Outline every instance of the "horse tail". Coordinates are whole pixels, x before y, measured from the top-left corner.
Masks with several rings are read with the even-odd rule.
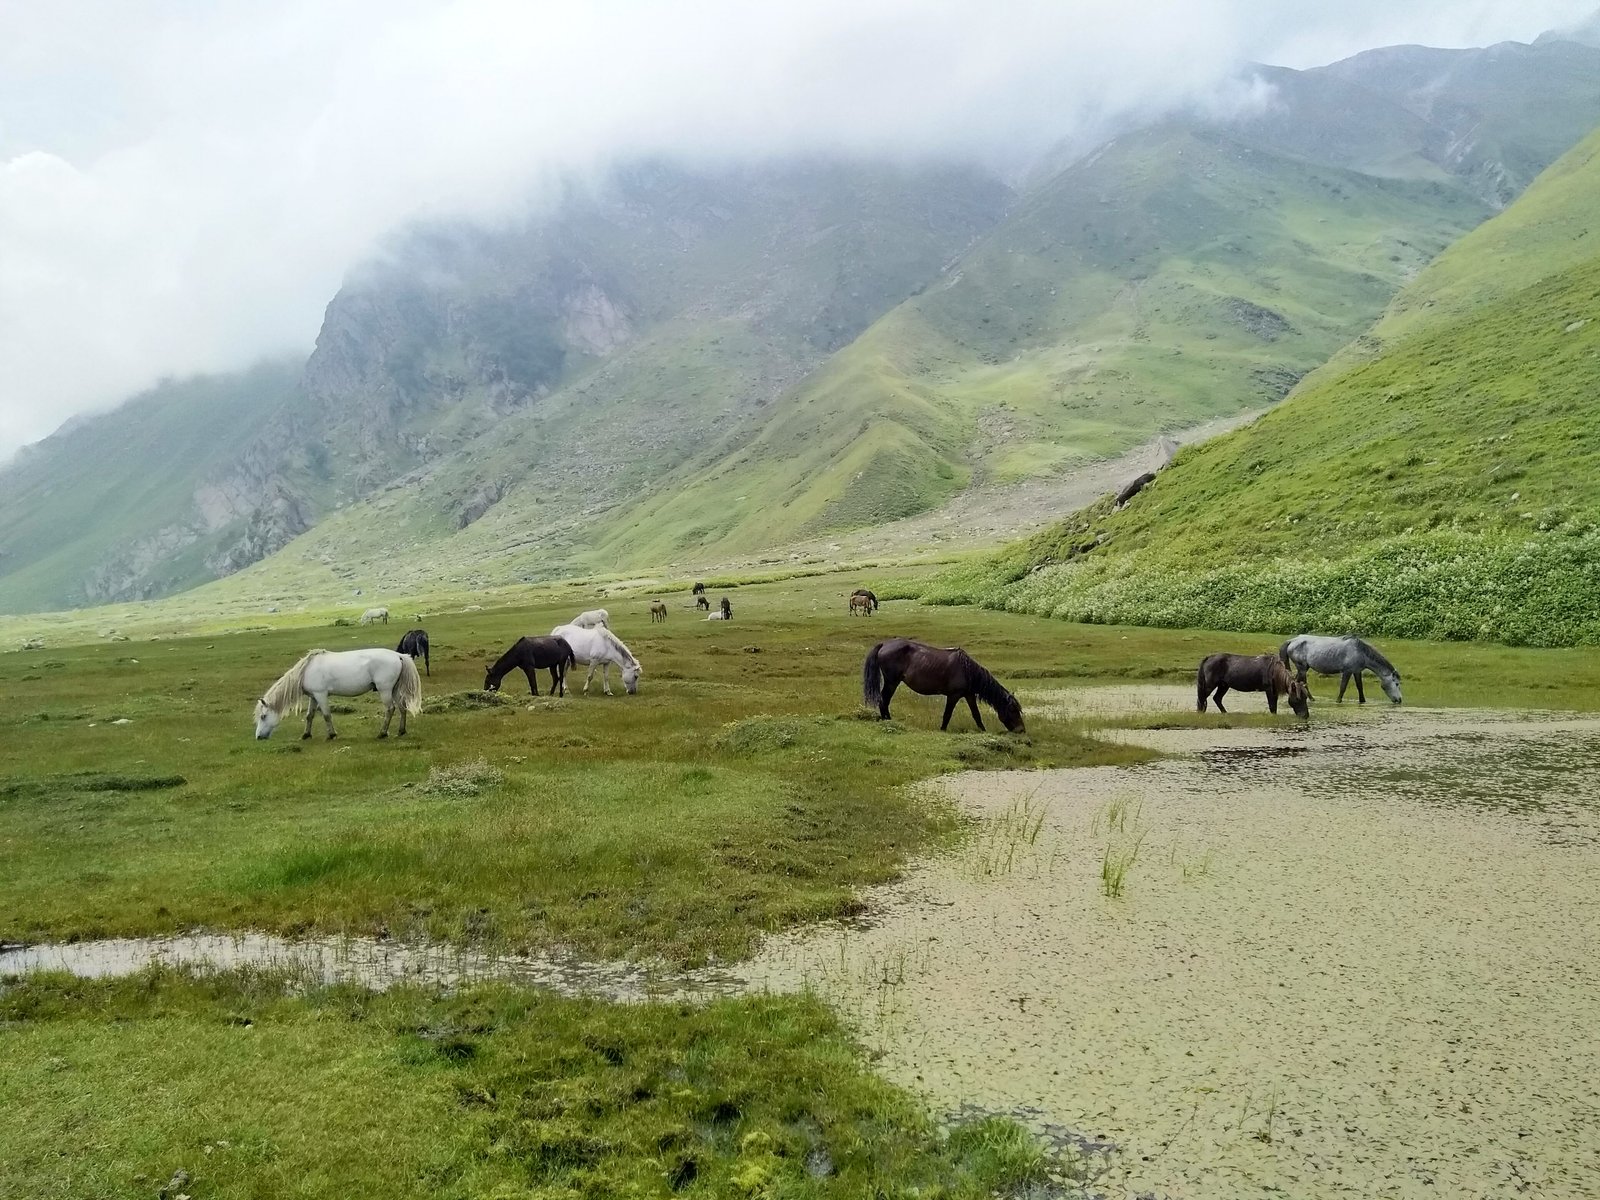
[[[1204,712],[1206,708],[1208,696],[1212,689],[1209,685],[1209,681],[1207,668],[1211,660],[1210,655],[1198,666],[1196,679],[1197,685],[1197,711]]]
[[[863,702],[870,707],[877,708],[881,706],[883,681],[881,669],[878,662],[879,653],[884,643],[879,642],[870,649],[865,658],[863,665]]]
[[[420,676],[415,667],[414,660],[408,655],[403,655],[400,660],[401,668],[400,675],[393,689],[392,698],[394,705],[409,714],[416,714],[421,711],[422,689]]]
[[[420,641],[427,674],[431,678],[431,665],[429,641],[426,634],[422,634]]]
[[[1279,647],[1278,656],[1285,668],[1291,665],[1290,647],[1295,639],[1288,639]]]

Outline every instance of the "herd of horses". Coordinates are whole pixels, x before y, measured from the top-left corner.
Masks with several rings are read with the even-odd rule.
[[[394,716],[399,715],[398,735],[406,734],[408,716],[421,710],[421,684],[415,661],[420,658],[431,677],[427,631],[414,627],[402,637],[395,651],[373,648],[345,651],[311,650],[262,694],[255,707],[255,737],[268,739],[287,713],[305,711],[303,738],[310,738],[316,713],[322,713],[329,739],[336,737],[328,698],[377,691],[386,711],[379,738],[387,738]],[[1219,653],[1206,656],[1197,669],[1197,710],[1205,713],[1209,702],[1224,714],[1223,697],[1229,690],[1263,692],[1269,712],[1276,714],[1281,697],[1302,720],[1309,716],[1308,672],[1340,676],[1339,702],[1353,680],[1360,703],[1366,703],[1362,675],[1371,670],[1391,703],[1402,703],[1400,672],[1377,650],[1359,637],[1301,635],[1284,642],[1277,651],[1253,655]],[[1008,732],[1026,732],[1022,709],[1015,696],[961,647],[936,647],[904,637],[878,641],[868,652],[862,666],[862,702],[888,721],[892,697],[902,684],[919,694],[946,698],[940,729],[946,731],[957,706],[965,700],[977,729],[985,730],[978,702],[992,708]],[[565,696],[567,670],[581,663],[589,668],[582,692],[587,693],[598,669],[604,694],[612,695],[608,670],[615,665],[626,693],[636,694],[644,667],[611,628],[608,610],[594,608],[553,629],[549,635],[521,637],[485,671],[483,691],[497,692],[508,673],[521,669],[534,696],[539,695],[537,671],[549,670],[551,696]],[[880,605],[874,593],[862,587],[848,597],[849,615],[873,615]],[[707,620],[732,620],[732,606],[725,597]],[[376,608],[363,613],[361,623],[388,622],[388,609]],[[657,599],[650,603],[651,622],[666,621],[667,604]],[[710,609],[703,583],[695,583],[692,594],[699,608]]]

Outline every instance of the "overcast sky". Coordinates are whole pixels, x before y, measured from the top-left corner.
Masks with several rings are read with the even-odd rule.
[[[1380,44],[1481,45],[1573,23],[1597,0],[808,0],[664,0],[660,3],[372,0],[0,0],[0,459],[79,412],[105,407],[166,375],[238,367],[266,353],[310,350],[324,307],[346,270],[387,231],[415,216],[461,213],[490,220],[516,208],[552,170],[590,169],[614,157],[645,152],[727,156],[835,149],[866,153],[1014,156],[1049,145],[1105,115],[1204,99],[1243,60],[1309,66]]]

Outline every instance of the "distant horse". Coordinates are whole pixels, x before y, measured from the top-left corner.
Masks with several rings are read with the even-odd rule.
[[[571,624],[581,628],[609,627],[609,614],[604,608],[582,612],[572,620]]]
[[[1145,472],[1131,481],[1118,492],[1115,498],[1115,507],[1120,508],[1124,506],[1141,491],[1147,485],[1155,479],[1155,472]]]
[[[536,671],[543,668],[550,671],[550,695],[565,696],[564,683],[566,671],[575,661],[574,650],[563,637],[550,636],[546,637],[523,637],[515,643],[493,664],[487,667],[483,691],[498,691],[503,678],[512,670],[521,669],[527,678],[532,696],[539,696]]]
[[[1400,673],[1382,654],[1369,644],[1355,636],[1335,637],[1300,635],[1285,642],[1278,652],[1284,666],[1297,668],[1297,679],[1304,685],[1308,668],[1324,675],[1341,674],[1338,698],[1340,703],[1351,680],[1355,680],[1359,703],[1365,704],[1362,672],[1369,669],[1376,675],[1385,694],[1396,706],[1402,702]]]
[[[874,593],[866,589],[858,589],[849,597],[849,612],[854,616],[858,611],[864,615],[870,615],[878,609],[878,601]]]
[[[880,719],[889,719],[891,697],[902,682],[921,695],[946,695],[947,700],[940,728],[946,730],[958,701],[965,698],[979,731],[985,729],[976,703],[979,698],[994,709],[1009,732],[1025,732],[1021,708],[1015,697],[961,648],[938,648],[907,639],[897,638],[878,643],[868,652],[863,665],[863,702],[878,709]]]
[[[727,621],[732,619],[733,613],[730,601],[725,597],[720,600],[719,609],[708,614],[706,621]]]
[[[424,657],[426,673],[431,677],[431,664],[429,660],[429,640],[426,631],[420,628],[414,628],[405,633],[397,647],[397,652],[413,658]]]
[[[1283,662],[1274,653],[1252,656],[1224,653],[1209,655],[1200,665],[1197,674],[1197,711],[1206,711],[1208,697],[1214,701],[1219,712],[1227,713],[1221,699],[1229,689],[1265,692],[1270,713],[1276,714],[1279,695],[1286,695],[1295,714],[1303,719],[1309,716],[1308,693],[1304,683],[1291,677]]]
[[[668,612],[666,604],[660,600],[654,600],[650,606],[650,614],[652,623],[666,621]]]
[[[286,713],[307,710],[303,740],[311,737],[312,722],[317,711],[322,713],[330,740],[336,737],[328,701],[330,695],[353,696],[376,690],[385,705],[385,717],[379,737],[386,739],[394,713],[400,712],[399,736],[406,734],[408,715],[421,711],[421,681],[411,657],[379,647],[336,652],[321,649],[311,650],[273,684],[255,705],[255,738],[268,739]],[[314,702],[308,709],[307,698]]]
[[[698,611],[709,611],[710,607],[710,602],[703,592],[696,594],[695,606]]]
[[[376,622],[387,624],[389,620],[389,610],[385,607],[376,607],[365,610],[359,619],[359,625],[367,625]]]
[[[692,594],[696,596],[703,596],[706,590],[704,582],[697,582],[693,585]]]
[[[636,694],[642,666],[620,639],[605,626],[588,628],[571,624],[555,627],[551,635],[565,639],[571,647],[577,663],[587,664],[589,668],[583,689],[586,694],[598,666],[605,695],[612,695],[607,676],[607,667],[615,664],[619,669],[622,683],[629,694]]]

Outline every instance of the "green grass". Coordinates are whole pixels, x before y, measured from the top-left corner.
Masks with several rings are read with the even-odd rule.
[[[206,1198],[361,1198],[723,1196],[972,1198],[1024,1194],[1059,1171],[1018,1126],[994,1119],[942,1133],[913,1099],[873,1076],[835,1018],[815,999],[796,997],[722,1001],[703,1006],[623,1006],[563,999],[535,991],[480,987],[451,996],[405,988],[381,995],[349,988],[292,989],[284,980],[246,973],[200,976],[157,970],[112,983],[43,976],[0,988],[0,1106],[0,1193],[51,1200],[89,1196],[152,1197],[181,1169],[189,1179],[178,1191]]]
[[[615,624],[646,666],[640,694],[528,700],[522,676],[507,677],[500,705],[473,704],[485,664],[525,631],[544,632],[573,613],[573,603],[429,619],[434,674],[423,682],[431,702],[406,739],[378,743],[373,702],[347,701],[339,742],[299,741],[290,721],[267,743],[249,737],[252,700],[306,648],[392,643],[402,630],[304,629],[52,649],[49,671],[32,652],[0,656],[0,725],[8,749],[0,775],[0,937],[29,939],[162,932],[196,926],[425,936],[529,948],[565,945],[600,954],[651,954],[689,963],[743,954],[763,932],[855,911],[859,887],[894,877],[910,854],[948,840],[959,826],[955,813],[900,786],[944,769],[1126,761],[1138,753],[1086,739],[1075,727],[1041,720],[1025,740],[938,734],[936,704],[902,697],[892,725],[859,719],[860,657],[889,624],[846,616],[842,580],[800,580],[739,590],[732,625],[695,621],[680,596],[666,625],[649,626],[643,600],[609,602]],[[1036,661],[1053,632],[1042,622],[1017,621],[1000,631],[986,614],[928,611],[895,621],[894,630],[980,644],[1000,675]],[[153,781],[148,790],[106,790],[111,775]]]
[[[1186,451],[1120,514],[1106,499],[987,562],[960,567],[927,594],[1088,621],[1356,632],[1418,638],[1477,639],[1550,646],[1600,642],[1600,435],[1595,434],[1595,398],[1600,381],[1600,248],[1573,232],[1600,217],[1600,141],[1587,140],[1510,209],[1442,257],[1396,304],[1400,331],[1378,357],[1329,373],[1247,428]],[[1465,314],[1456,310],[1485,274],[1502,274],[1524,286],[1493,288]],[[1431,297],[1440,297],[1440,316],[1422,319]]]

